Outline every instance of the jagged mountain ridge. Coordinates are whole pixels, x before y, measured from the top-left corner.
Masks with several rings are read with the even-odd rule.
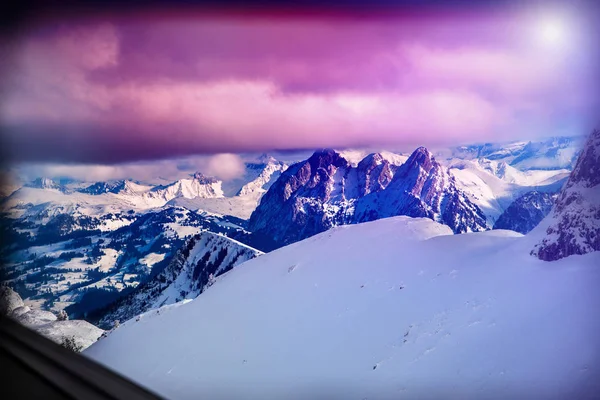
[[[217,277],[246,261],[264,253],[227,237],[210,232],[205,231],[191,237],[177,252],[170,263],[152,279],[137,287],[134,291],[110,306],[102,315],[98,322],[102,326],[111,326],[114,320],[125,321],[148,310],[175,303],[187,299],[193,299],[203,292],[211,276]]]
[[[338,153],[330,149],[324,149],[316,152],[308,159],[290,166],[263,196],[259,205],[250,218],[248,226],[250,230],[264,233],[280,244],[287,244],[326,230],[333,226],[352,223],[354,202],[364,195],[384,189],[389,184],[397,167],[379,155],[374,154],[366,157],[355,168]]]
[[[478,206],[471,202],[463,191],[457,188],[454,177],[448,173],[447,169],[437,162],[431,153],[425,147],[419,147],[397,171],[389,185],[383,190],[360,199],[356,206],[354,222],[359,223],[393,216],[404,215],[414,217],[427,217],[448,226],[456,233],[486,230],[486,217]]]
[[[567,182],[559,194],[553,209],[549,216],[540,224],[545,231],[545,236],[534,247],[532,254],[545,261],[554,261],[571,255],[587,253],[600,250],[600,130],[595,129],[589,136],[573,170]]]
[[[330,149],[318,150],[307,160],[293,165],[274,183],[250,218],[249,230],[265,233],[281,244],[288,244],[326,230],[334,226],[362,222],[399,215],[431,218],[445,223],[457,232],[486,230],[486,219],[481,211],[456,185],[453,177],[435,159],[426,148],[418,148],[402,166],[392,164],[378,153],[368,155],[354,167],[338,153]]]

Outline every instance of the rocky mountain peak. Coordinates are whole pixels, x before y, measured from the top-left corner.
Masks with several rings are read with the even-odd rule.
[[[322,168],[328,169],[332,166],[337,168],[342,167],[346,167],[350,165],[347,160],[334,150],[329,148],[317,150],[307,161],[313,169]]]
[[[358,168],[369,166],[376,166],[380,164],[385,161],[383,157],[380,153],[371,153],[361,160],[358,164]]]
[[[208,184],[217,183],[218,181],[216,178],[212,177],[208,177],[202,173],[200,172],[196,172],[193,176],[194,180],[198,181],[201,184]]]
[[[457,233],[482,230],[486,229],[485,215],[455,186],[455,182],[425,147],[416,149],[406,163],[399,166],[390,163],[382,154],[374,153],[367,156],[354,167],[343,156],[331,149],[318,150],[307,160],[293,165],[271,186],[250,218],[249,229],[271,237],[280,244],[288,244],[308,237],[337,225],[362,222],[399,215],[430,218],[445,223]]]
[[[595,251],[600,251],[600,131],[595,129],[588,138],[572,172],[566,184],[562,189],[550,214],[542,223],[546,229],[544,238],[535,246],[531,253],[542,260],[553,261],[576,254],[584,254]]]
[[[266,153],[264,153],[258,158],[258,162],[261,164],[266,164],[264,165],[275,163],[278,161],[275,158],[270,155]]]
[[[406,175],[410,170],[413,170],[419,167],[427,172],[429,172],[434,166],[439,165],[430,151],[424,147],[419,147],[413,152],[407,160],[401,167],[401,168]]]
[[[567,187],[570,187],[576,184],[580,184],[584,187],[590,188],[600,184],[600,129],[595,129],[591,134],[586,142],[567,183]]]

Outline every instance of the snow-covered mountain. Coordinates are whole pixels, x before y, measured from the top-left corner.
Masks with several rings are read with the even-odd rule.
[[[98,182],[83,188],[78,189],[79,192],[94,195],[99,195],[107,193],[133,195],[142,194],[153,187],[146,185],[142,185],[136,182],[129,180],[117,180],[119,181]]]
[[[494,225],[494,229],[503,229],[512,230],[524,234],[528,233],[536,227],[551,210],[557,195],[556,193],[550,193],[544,192],[532,191],[524,194],[514,201],[500,216]]]
[[[435,158],[424,148],[410,156],[386,152],[370,153],[360,150],[323,150],[290,167],[268,155],[245,155],[246,169],[243,176],[223,182],[197,173],[186,178],[156,186],[160,180],[138,181],[131,179],[90,183],[75,182],[59,178],[41,178],[21,187],[0,201],[0,209],[3,219],[0,227],[5,239],[0,245],[0,261],[7,267],[0,271],[0,278],[7,281],[22,294],[30,306],[57,312],[65,308],[73,317],[100,318],[95,313],[121,297],[126,296],[170,264],[177,250],[192,236],[204,231],[222,234],[259,250],[268,251],[337,226],[402,214],[428,217],[449,225],[457,232],[474,231],[492,227],[498,218],[518,197],[534,190],[541,193],[556,193],[568,176],[570,170],[524,170],[511,166],[508,159],[465,158]],[[538,220],[538,215],[532,211],[524,225],[533,226]],[[287,163],[297,159],[297,155],[282,155]],[[510,213],[525,215],[526,201],[521,201],[523,210]]]
[[[427,217],[447,225],[456,233],[481,231],[486,229],[486,219],[483,213],[456,184],[453,176],[448,173],[447,169],[437,162],[431,153],[424,147],[417,148],[406,162],[398,169],[390,183],[384,190],[370,194],[358,200],[355,211],[354,222],[364,222],[393,216],[404,215],[414,217]]]
[[[79,350],[83,350],[93,343],[103,334],[103,330],[85,321],[79,320],[59,320],[55,314],[47,311],[37,310],[33,310],[28,306],[26,306],[20,296],[14,291],[3,284],[0,288],[0,313],[11,318],[59,344],[64,344],[67,339],[72,340],[72,344]]]
[[[194,299],[206,289],[212,283],[211,279],[225,273],[238,265],[264,253],[224,236],[205,231],[194,236],[187,241],[172,259],[170,263],[150,280],[139,286],[131,293],[110,306],[103,314],[99,321],[100,326],[112,326],[115,320],[125,321],[148,310],[188,299]]]
[[[205,198],[210,198],[223,197],[222,182],[214,178],[205,176],[201,173],[197,172],[191,179],[181,179],[168,185],[162,186],[158,186],[153,188],[145,194],[149,199],[159,199],[167,202],[177,197],[190,198],[194,198],[198,197]]]
[[[423,216],[442,221],[452,227],[457,232],[478,231],[486,228],[485,216],[456,185],[453,178],[432,156],[425,148],[419,148],[400,166],[391,163],[379,153],[370,154],[354,166],[338,153],[329,149],[315,152],[308,160],[295,164],[286,170],[263,197],[249,220],[249,229],[270,236],[278,243],[287,244],[316,234],[338,225],[361,222],[399,215]]]
[[[3,254],[3,268],[0,272],[0,278],[7,281],[30,303],[55,312],[64,309],[73,317],[82,318],[86,315],[92,320],[94,312],[132,290],[160,272],[169,264],[177,251],[188,238],[205,231],[220,233],[267,250],[272,248],[237,224],[235,219],[195,212],[181,207],[170,206],[133,215],[131,223],[111,231],[79,231],[67,236],[44,236],[44,231],[28,240],[12,240],[13,248]]]
[[[62,190],[63,188],[58,184],[51,179],[46,177],[40,177],[31,182],[26,184],[25,186],[33,188],[43,189],[47,189]]]
[[[554,261],[552,267],[528,254],[537,237],[500,230],[454,235],[449,227],[424,218],[395,217],[361,224],[341,226],[243,263],[220,278],[196,300],[169,306],[133,318],[87,349],[84,354],[171,399],[214,398],[274,399],[327,398],[363,399],[424,398],[496,398],[593,399],[600,390],[600,323],[592,306],[598,299],[600,252]]]
[[[484,159],[468,160],[455,160],[447,161],[448,171],[455,179],[456,184],[464,193],[468,195],[470,200],[480,208],[486,216],[489,227],[493,226],[502,213],[521,196],[532,191],[547,193],[554,193],[558,192],[568,177],[570,171],[562,169],[558,170],[535,170],[521,171],[503,162]]]
[[[589,136],[569,178],[559,194],[552,212],[540,225],[547,235],[534,247],[533,253],[542,260],[551,261],[577,254],[584,254],[600,250],[600,130],[596,129]]]
[[[391,163],[378,154],[373,154],[366,157],[355,167],[338,153],[330,149],[324,149],[316,152],[308,159],[290,166],[270,188],[262,198],[260,203],[249,219],[249,230],[267,235],[280,244],[287,244],[313,235],[335,226],[352,222],[354,202],[361,196],[386,188],[398,166]]]
[[[95,195],[111,194],[127,201],[132,205],[136,207],[146,208],[153,207],[160,207],[172,200],[178,198],[192,199],[197,198],[223,198],[222,181],[215,179],[217,178],[208,177],[197,171],[192,177],[181,179],[165,185],[151,186],[153,185],[144,185],[130,180],[126,180],[105,182],[97,182],[85,188],[79,189],[79,192]]]
[[[555,137],[543,140],[505,143],[489,143],[456,147],[447,151],[440,151],[440,156],[444,156],[450,159],[462,159],[471,160],[483,158],[496,161],[501,161],[521,170],[539,170],[572,169],[585,138],[577,136],[569,137]]]
[[[179,205],[191,209],[196,210],[200,209],[223,215],[230,215],[244,219],[248,219],[258,204],[261,198],[287,167],[285,163],[278,161],[270,156],[264,154],[255,162],[246,162],[246,173],[240,178],[227,182],[223,182],[223,191],[226,198],[204,198],[198,197],[191,199],[179,197],[170,201],[169,204]]]
[[[247,163],[247,169],[257,174],[255,178],[243,185],[236,194],[238,196],[248,196],[261,197],[273,183],[287,167],[287,165],[278,161],[270,156],[264,155],[260,159],[259,163]]]

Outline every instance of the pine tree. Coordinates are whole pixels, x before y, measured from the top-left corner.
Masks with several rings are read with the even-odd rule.
[[[66,310],[60,310],[58,314],[57,315],[57,320],[60,321],[64,321],[68,320],[68,314],[64,311]]]
[[[211,273],[208,278],[208,281],[207,286],[211,286],[215,283],[216,279],[212,273]]]
[[[82,346],[78,345],[75,340],[74,336],[69,336],[71,337],[63,337],[63,339],[61,343],[62,346],[70,350],[75,352],[79,352],[82,350]]]

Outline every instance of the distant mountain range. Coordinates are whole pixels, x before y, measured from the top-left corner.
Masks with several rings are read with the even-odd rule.
[[[106,327],[111,318],[126,318],[107,311],[114,302],[143,298],[145,306],[136,305],[127,316],[159,304],[152,301],[172,278],[160,278],[171,268],[175,268],[178,251],[200,233],[203,238],[214,234],[229,247],[234,243],[264,252],[304,239],[339,225],[355,224],[400,215],[428,218],[448,226],[454,233],[475,232],[494,228],[511,229],[523,233],[532,229],[549,211],[553,196],[559,191],[569,175],[569,165],[563,163],[565,153],[576,150],[576,141],[569,138],[534,144],[486,145],[452,149],[435,155],[422,146],[409,154],[382,152],[367,154],[363,151],[323,149],[290,165],[265,154],[246,164],[243,176],[227,181],[222,181],[199,172],[170,183],[155,185],[130,179],[87,183],[64,179],[38,178],[0,200],[3,219],[2,231],[6,238],[0,249],[0,258],[6,266],[0,278],[9,282],[30,304],[55,311],[66,308],[71,316],[101,319]],[[205,284],[203,278],[191,277],[180,291],[193,298]],[[523,168],[525,160],[544,161],[545,169]],[[184,299],[178,295],[169,295],[169,302]],[[154,291],[152,296],[145,292],[151,285]],[[155,279],[165,279],[156,287]]]
[[[449,158],[468,159],[475,159],[484,158],[489,160],[505,162],[509,165],[524,171],[537,169],[538,170],[571,169],[576,160],[586,136],[575,136],[573,137],[555,137],[543,140],[515,142],[502,144],[490,143],[457,147],[441,153]]]

